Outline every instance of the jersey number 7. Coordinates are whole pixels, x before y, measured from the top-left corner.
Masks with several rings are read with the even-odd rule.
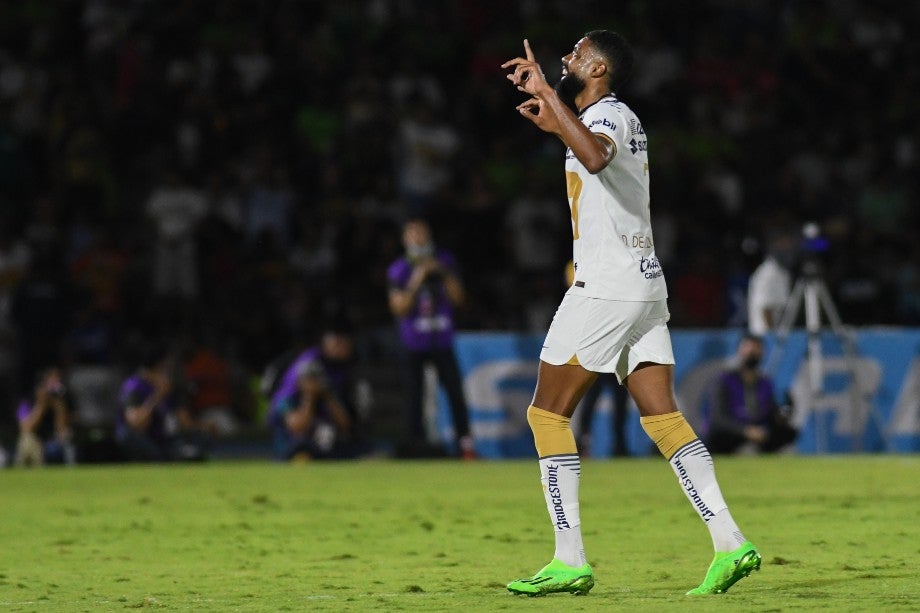
[[[569,171],[565,173],[566,179],[567,195],[569,200],[573,230],[573,240],[579,240],[579,235],[578,225],[579,217],[579,200],[583,184],[581,179],[577,173]]]

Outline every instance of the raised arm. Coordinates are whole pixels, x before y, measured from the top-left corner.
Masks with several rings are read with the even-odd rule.
[[[503,63],[502,68],[514,67],[514,71],[506,76],[520,91],[530,94],[531,98],[516,107],[520,114],[531,121],[542,130],[557,135],[592,175],[599,172],[611,161],[615,153],[615,146],[610,140],[603,136],[590,132],[571,109],[562,101],[556,92],[547,82],[540,65],[536,62],[528,40],[524,39],[525,58],[518,57]]]

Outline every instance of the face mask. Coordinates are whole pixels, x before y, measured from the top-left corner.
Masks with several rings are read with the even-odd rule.
[[[742,362],[743,366],[748,369],[752,370],[757,368],[761,362],[761,357],[757,355],[752,355],[745,358]]]
[[[407,255],[410,260],[417,260],[424,259],[434,255],[434,246],[430,243],[422,245],[414,245],[407,247]]]

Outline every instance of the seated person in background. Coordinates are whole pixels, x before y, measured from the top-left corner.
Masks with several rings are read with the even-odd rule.
[[[311,362],[318,362],[323,368],[328,386],[345,409],[351,422],[351,437],[356,441],[363,439],[362,432],[363,417],[368,408],[365,403],[359,403],[358,384],[354,374],[355,358],[355,344],[351,324],[345,317],[333,317],[323,325],[318,344],[298,347],[285,353],[268,366],[263,381],[263,388],[269,397],[269,425],[275,427],[279,407],[298,391],[300,376],[304,367]]]
[[[59,369],[50,367],[39,374],[38,381],[32,397],[21,402],[17,411],[19,426],[19,435],[15,457],[15,466],[39,466],[49,463],[75,463],[75,450],[72,440],[71,427],[72,408]]]
[[[745,447],[752,448],[760,452],[773,452],[793,442],[798,433],[790,423],[787,415],[781,412],[776,402],[772,380],[761,372],[759,368],[763,355],[763,340],[757,336],[746,334],[739,343],[735,357],[736,365],[719,376],[714,389],[706,444],[712,453],[733,453]]]
[[[296,391],[280,400],[274,411],[273,421],[276,451],[280,459],[328,459],[352,457],[350,442],[353,423],[351,416],[333,388],[321,360],[316,359],[299,364]]]
[[[175,359],[165,347],[151,346],[146,351],[141,366],[137,372],[123,382],[119,399],[120,409],[116,424],[116,438],[128,460],[138,461],[203,460],[207,439],[203,432],[197,428],[184,405],[182,387],[175,373]]]

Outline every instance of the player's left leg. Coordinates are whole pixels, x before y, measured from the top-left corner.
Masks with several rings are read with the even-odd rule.
[[[688,593],[690,595],[723,593],[737,581],[760,568],[761,556],[750,542],[746,540],[730,514],[717,481],[711,456],[705,446],[679,411],[673,393],[673,365],[644,362],[637,365],[625,379],[626,386],[639,408],[642,426],[672,467],[684,492],[709,529],[715,551],[715,557],[702,584]]]
[[[527,417],[532,430],[539,458],[541,477],[547,509],[555,531],[556,548],[553,561],[533,576],[511,582],[506,588],[513,593],[534,596],[557,592],[586,593],[594,586],[594,574],[586,560],[580,527],[578,494],[580,474],[580,460],[570,423],[570,419],[579,401],[597,376],[576,364],[555,365],[540,361],[537,386]]]

